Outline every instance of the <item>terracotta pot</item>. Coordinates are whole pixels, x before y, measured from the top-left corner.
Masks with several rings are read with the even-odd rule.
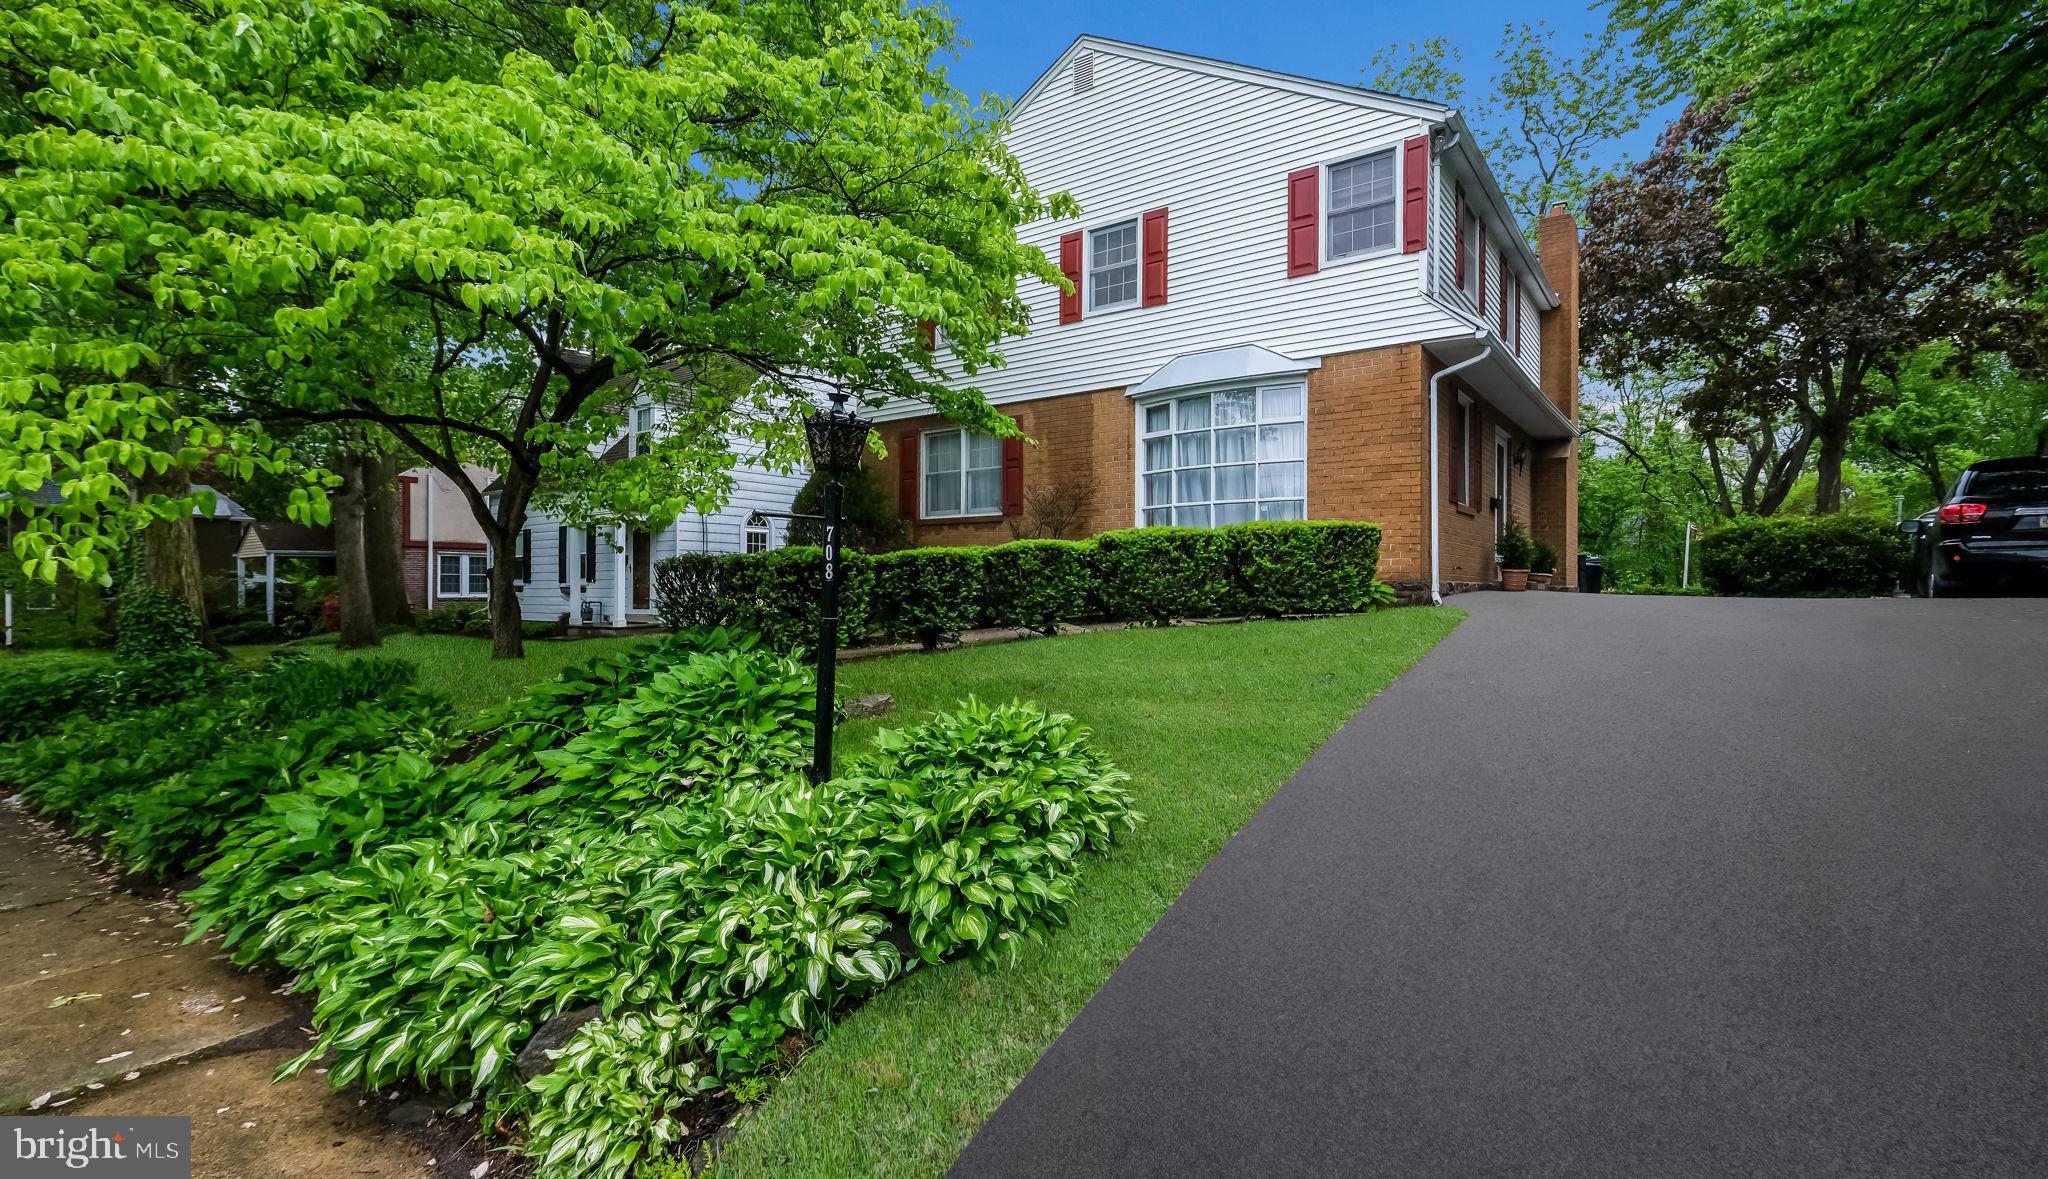
[[[1501,574],[1503,590],[1510,592],[1522,592],[1528,588],[1529,572],[1525,569],[1502,569]]]
[[[1529,588],[1533,590],[1548,590],[1553,582],[1554,572],[1542,572],[1530,571],[1529,576]]]

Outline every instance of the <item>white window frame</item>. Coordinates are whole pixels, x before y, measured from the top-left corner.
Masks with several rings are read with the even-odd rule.
[[[1462,393],[1457,393],[1455,407],[1462,436],[1460,451],[1464,468],[1455,474],[1457,482],[1452,504],[1476,511],[1473,423],[1477,415],[1474,400]]]
[[[1402,249],[1401,206],[1405,181],[1405,152],[1400,149],[1401,141],[1395,140],[1347,152],[1322,162],[1320,166],[1318,201],[1319,253],[1323,266],[1343,265],[1370,259],[1383,258]],[[1394,221],[1394,230],[1390,243],[1386,246],[1335,256],[1331,251],[1332,200],[1333,194],[1332,169],[1380,155],[1391,157]]]
[[[923,430],[919,435],[918,478],[919,518],[925,520],[987,519],[1000,518],[1003,514],[1001,504],[1001,439],[996,439],[996,462],[993,468],[997,473],[995,506],[984,511],[968,510],[968,475],[971,470],[986,470],[992,468],[971,468],[969,462],[971,451],[970,439],[974,437],[995,438],[979,432],[957,427]],[[934,437],[948,434],[958,435],[960,439],[960,467],[957,473],[960,486],[960,510],[934,512],[929,505],[930,440]]]
[[[1478,213],[1467,204],[1462,212],[1466,223],[1460,228],[1467,256],[1464,260],[1464,279],[1459,286],[1467,301],[1476,311],[1478,307],[1484,252],[1484,238]]]
[[[757,525],[751,523],[743,525],[741,552],[749,554],[769,551],[775,548],[773,529],[765,522]],[[757,548],[755,543],[758,538],[759,544]]]
[[[1143,239],[1142,218],[1135,215],[1109,220],[1083,230],[1083,288],[1086,312],[1091,315],[1112,313],[1137,308],[1143,304]],[[1132,230],[1133,256],[1131,266],[1134,284],[1130,298],[1110,303],[1098,303],[1095,296],[1095,234],[1126,227]]]
[[[437,561],[434,573],[437,599],[483,599],[489,597],[489,553],[464,551],[441,551],[436,554]],[[452,559],[457,561],[459,583],[464,587],[463,592],[448,592],[443,587],[443,565]],[[480,579],[483,586],[481,591],[473,589]]]
[[[1216,462],[1213,437],[1215,396],[1222,393],[1251,392],[1255,398],[1252,426],[1300,423],[1303,430],[1303,469],[1302,520],[1311,518],[1312,499],[1307,485],[1310,445],[1309,391],[1306,380],[1281,378],[1263,381],[1237,381],[1163,391],[1136,400],[1133,407],[1134,419],[1133,478],[1134,527],[1148,527],[1145,515],[1147,508],[1145,479],[1148,472],[1145,467],[1145,443],[1150,438],[1161,436],[1160,432],[1147,431],[1145,421],[1147,410],[1156,406],[1198,396],[1209,396],[1211,409],[1210,491],[1211,527],[1219,527],[1214,523]],[[1301,400],[1301,416],[1268,421],[1263,418],[1257,398],[1262,391],[1288,389],[1296,392]],[[1292,500],[1296,497],[1272,497],[1271,501],[1257,496],[1257,468],[1259,464],[1255,440],[1252,460],[1254,484],[1251,499],[1254,521],[1260,519],[1259,508],[1262,503]],[[1170,437],[1183,432],[1174,427],[1164,433]],[[1175,472],[1180,469],[1176,456]],[[1298,460],[1274,460],[1285,463]]]
[[[631,428],[630,457],[637,457],[646,451],[642,439],[654,433],[654,407],[650,405],[639,405],[634,407]]]

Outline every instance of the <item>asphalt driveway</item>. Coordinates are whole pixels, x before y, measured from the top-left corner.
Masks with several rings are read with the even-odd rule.
[[[969,1145],[954,1173],[966,1176],[1978,1175],[2048,1175],[2048,601],[1757,601],[1480,594],[1453,599],[1471,618],[1328,743],[1206,868]]]

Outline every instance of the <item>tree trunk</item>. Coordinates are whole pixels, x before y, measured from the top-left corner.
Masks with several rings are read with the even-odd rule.
[[[486,529],[488,541],[492,547],[489,608],[494,659],[523,659],[524,630],[516,584],[520,573],[515,552],[515,540],[524,529],[531,490],[525,477],[515,471],[506,477],[499,499],[497,516]]]
[[[1819,445],[1816,463],[1817,482],[1815,508],[1815,515],[1832,515],[1842,511],[1843,493],[1843,474],[1851,424],[1847,415],[1828,415],[1819,422],[1817,433]]]
[[[404,524],[397,481],[399,465],[396,453],[384,453],[365,461],[364,506],[365,550],[373,614],[379,625],[413,626],[414,617],[405,582]]]
[[[198,621],[200,642],[211,651],[225,653],[213,638],[208,623],[208,609],[196,543],[196,530],[190,509],[171,518],[153,521],[141,534],[139,572],[143,582],[184,603]],[[137,481],[137,495],[187,496],[191,491],[189,472],[173,466],[160,474],[148,469]]]
[[[340,606],[340,645],[346,649],[379,645],[380,639],[371,593],[365,529],[366,472],[371,465],[358,450],[344,451],[338,464],[343,483],[332,499],[338,591]]]

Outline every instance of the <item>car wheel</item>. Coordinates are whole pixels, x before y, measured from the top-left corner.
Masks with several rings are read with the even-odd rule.
[[[1959,588],[1956,582],[1941,575],[1938,566],[1930,563],[1923,584],[1924,596],[1928,598],[1948,598],[1958,596]]]

